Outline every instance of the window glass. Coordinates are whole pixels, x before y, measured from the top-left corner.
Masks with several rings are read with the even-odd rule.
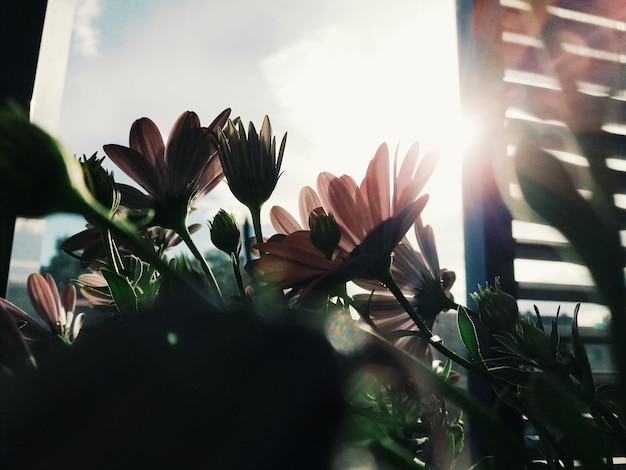
[[[455,12],[454,0],[400,0],[385,3],[356,0],[256,1],[144,0],[77,0],[68,68],[57,134],[68,151],[79,156],[103,155],[102,146],[109,143],[127,145],[130,126],[134,120],[145,115],[154,121],[165,136],[180,113],[188,109],[197,112],[205,125],[228,106],[233,114],[260,127],[264,115],[269,115],[276,136],[289,132],[282,174],[276,190],[261,214],[267,223],[269,207],[280,204],[296,215],[298,192],[305,184],[315,187],[317,174],[325,170],[337,175],[347,173],[360,182],[380,143],[387,142],[393,155],[397,146],[400,159],[415,140],[421,141],[423,152],[436,147],[440,153],[439,165],[427,189],[431,196],[423,220],[435,228],[441,265],[457,272],[454,297],[465,299],[460,182],[460,146],[465,138],[459,115]],[[203,222],[223,208],[244,219],[246,212],[223,184],[200,203],[195,217]],[[55,252],[55,240],[81,230],[84,221],[56,215],[47,221],[41,260],[44,266]],[[195,236],[205,249],[211,248],[206,227]],[[122,172],[111,167],[118,181],[128,182]]]

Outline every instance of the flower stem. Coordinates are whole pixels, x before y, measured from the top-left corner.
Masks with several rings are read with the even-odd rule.
[[[231,260],[238,290],[243,302],[246,303],[248,302],[248,297],[246,294],[245,289],[243,285],[243,280],[241,274],[241,270],[239,261],[238,256],[231,252]]]
[[[179,279],[203,297],[206,297],[206,293],[201,291],[197,286],[188,281],[162,258],[161,253],[156,251],[152,244],[147,244],[141,237],[134,225],[124,219],[112,219],[109,214],[95,199],[82,195],[76,201],[74,212],[82,215],[103,230],[109,230],[111,235],[119,240],[137,256],[147,262],[163,276],[168,276]],[[216,291],[218,303],[223,304],[221,293],[213,275],[204,259],[197,249],[191,238],[185,223],[183,223],[183,230],[177,232],[197,255],[203,268],[208,270],[212,287]]]
[[[439,336],[434,335],[410,303],[393,279],[389,271],[385,279],[380,279],[382,281],[402,306],[421,332],[423,338],[435,349],[454,362],[471,371],[491,381],[492,377],[486,370],[477,366],[473,363],[459,355],[445,346]]]
[[[79,213],[83,215],[85,218],[94,222],[101,227],[101,231],[109,231],[109,236],[117,237],[120,240],[138,256],[147,262],[151,263],[161,274],[165,274],[178,276],[176,272],[154,251],[154,247],[145,243],[141,238],[134,226],[128,222],[122,219],[114,220],[109,217],[108,212],[99,209],[97,205],[85,200],[81,206]]]
[[[261,207],[253,207],[249,208],[252,218],[253,226],[256,239],[256,243],[263,243],[263,238],[261,224]]]
[[[201,267],[217,300],[219,306],[223,306],[223,300],[220,288],[212,271],[205,258],[201,253],[193,240],[189,231],[185,223],[183,223],[181,227],[175,231],[183,240],[194,256],[200,264]]]

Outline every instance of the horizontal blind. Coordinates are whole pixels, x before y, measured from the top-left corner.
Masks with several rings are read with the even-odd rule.
[[[522,198],[513,170],[513,156],[519,143],[531,143],[551,153],[562,161],[580,192],[584,197],[597,197],[600,190],[611,198],[621,221],[622,234],[626,233],[626,87],[624,69],[626,62],[626,3],[603,0],[561,0],[552,2],[501,0],[500,5],[497,55],[503,69],[501,97],[504,108],[504,138],[507,154],[497,166],[501,194],[511,212],[515,251],[515,275],[518,299],[529,302],[552,301],[565,306],[565,313],[571,313],[571,303],[602,304],[590,277],[575,251],[564,238],[528,207]],[[589,309],[602,313],[601,307],[583,305],[581,316]]]

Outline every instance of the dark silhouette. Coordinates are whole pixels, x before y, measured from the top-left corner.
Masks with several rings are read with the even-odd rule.
[[[151,310],[113,321],[81,336],[76,343],[42,365],[37,373],[26,377],[4,390],[0,399],[2,439],[2,469],[53,468],[151,468],[270,469],[289,468],[310,469],[329,468],[343,407],[336,355],[324,337],[315,330],[282,321],[268,320],[245,310],[219,311],[197,302],[171,301]]]

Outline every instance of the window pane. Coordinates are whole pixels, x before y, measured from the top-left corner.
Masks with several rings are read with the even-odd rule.
[[[181,111],[195,110],[206,125],[224,108],[232,107],[232,114],[259,126],[265,114],[270,116],[275,134],[289,133],[282,175],[276,191],[264,209],[265,222],[271,205],[280,205],[297,215],[297,197],[301,186],[315,186],[318,172],[327,171],[337,175],[347,173],[359,182],[381,141],[402,158],[413,141],[421,140],[423,152],[435,147],[440,150],[440,163],[426,191],[432,194],[423,219],[435,228],[442,266],[456,271],[458,277],[453,292],[456,298],[464,299],[463,240],[460,195],[460,146],[464,132],[458,109],[455,7],[453,0],[401,0],[388,3],[332,0],[292,2],[154,1],[78,0],[58,135],[69,152],[79,155],[103,154],[102,145],[112,143],[127,145],[130,126],[137,117],[149,116],[166,136]],[[202,223],[221,207],[245,218],[245,211],[223,184],[200,203],[195,217]],[[79,230],[83,221],[57,215],[48,220],[42,258],[44,265],[53,253],[56,239]],[[210,248],[207,228],[197,235],[198,242]],[[116,180],[129,182],[122,173],[114,168]]]

